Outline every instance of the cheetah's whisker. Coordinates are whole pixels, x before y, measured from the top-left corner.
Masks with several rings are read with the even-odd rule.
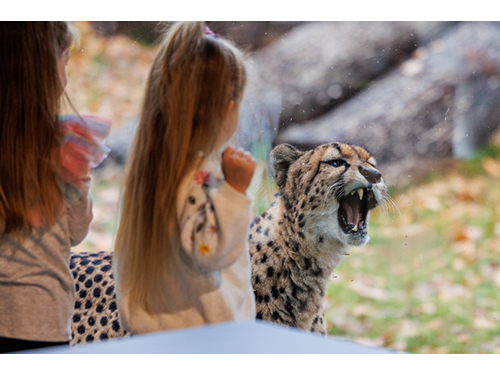
[[[340,192],[341,192],[343,196],[343,191],[342,191],[344,187],[342,182],[338,181],[339,182],[336,182],[330,186],[329,186],[323,199],[323,205],[326,205],[328,196],[333,190],[335,188],[339,186],[341,186]],[[338,190],[337,192],[339,192]]]

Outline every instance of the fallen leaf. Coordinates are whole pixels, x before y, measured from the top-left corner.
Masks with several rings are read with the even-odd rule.
[[[448,354],[449,352],[448,348],[444,346],[443,346],[436,348],[434,351],[435,354]]]
[[[498,324],[487,319],[488,318],[482,317],[478,317],[474,319],[473,324],[473,325],[475,329],[484,330],[492,330],[497,328]]]
[[[436,286],[430,283],[419,283],[414,286],[413,291],[413,295],[418,298],[425,300],[434,295],[437,291],[437,290]]]
[[[499,178],[500,176],[500,160],[489,158],[484,158],[481,162],[482,165],[484,169],[487,173],[493,177]]]
[[[460,241],[462,242],[457,242],[453,243],[451,247],[452,251],[461,256],[469,263],[474,263],[477,259],[477,251],[475,243],[471,241]]]
[[[353,280],[349,285],[350,289],[354,291],[361,296],[367,298],[378,300],[388,300],[388,295],[386,291],[380,288],[370,286],[363,282],[359,280]]]
[[[457,341],[461,343],[469,343],[471,342],[471,338],[469,334],[468,334],[463,333],[456,336]]]
[[[432,320],[427,323],[427,327],[434,329],[440,329],[443,325],[443,319],[437,318]]]
[[[353,307],[352,314],[359,317],[365,317],[374,315],[376,311],[372,306],[364,304],[360,304]]]
[[[404,338],[416,336],[419,334],[419,327],[418,323],[412,320],[411,320],[406,319],[401,321],[394,327],[397,332],[398,337],[400,338]]]
[[[390,347],[398,351],[399,351],[403,352],[407,350],[407,343],[404,341],[397,341],[390,345]]]
[[[457,258],[453,260],[452,265],[452,266],[454,270],[459,272],[464,270],[466,267],[466,262],[461,258]]]
[[[443,301],[448,301],[458,299],[469,299],[471,295],[471,291],[463,285],[458,284],[454,284],[446,282],[437,286],[438,291],[439,295],[439,299]]]

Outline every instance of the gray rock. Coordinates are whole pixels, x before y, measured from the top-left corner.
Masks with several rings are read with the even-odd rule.
[[[412,181],[406,177],[431,160],[439,160],[453,155],[454,127],[458,126],[462,134],[469,134],[474,146],[481,142],[497,128],[500,97],[500,27],[498,23],[481,22],[462,23],[441,38],[435,40],[427,46],[417,49],[412,57],[386,76],[329,114],[303,125],[292,126],[278,135],[276,143],[286,142],[303,147],[334,141],[347,141],[361,144],[370,149],[381,163],[387,166],[385,174],[391,182],[406,183]],[[459,132],[454,138],[458,145]]]
[[[455,93],[456,115],[454,119],[453,138],[453,155],[458,158],[469,159],[473,157],[476,149],[485,144],[492,135],[497,127],[500,117],[500,78],[498,74],[490,77],[486,76],[477,77],[457,86]]]
[[[246,51],[254,51],[270,43],[277,38],[304,22],[292,21],[207,21],[206,24],[216,33],[231,40]],[[105,36],[110,36],[118,34],[125,35],[133,39],[146,44],[157,44],[161,39],[162,34],[173,22],[167,21],[90,21],[90,26],[99,34]]]
[[[118,34],[125,35],[130,38],[146,44],[152,44],[157,43],[164,30],[164,26],[161,22],[155,21],[91,21],[89,23],[94,30],[99,34],[105,36],[110,36]]]
[[[427,41],[452,24],[448,22],[311,22],[297,26],[290,32],[282,35],[275,43],[251,56],[256,70],[269,89],[279,93],[282,98],[282,108],[279,123],[281,129],[292,123],[298,123],[315,118],[329,111],[362,90],[370,86],[372,80],[387,72],[390,68],[406,59],[423,41]]]
[[[265,21],[209,21],[207,24],[211,30],[225,38],[232,40],[240,48],[247,52],[255,51],[273,42],[273,41],[302,23],[303,22]]]

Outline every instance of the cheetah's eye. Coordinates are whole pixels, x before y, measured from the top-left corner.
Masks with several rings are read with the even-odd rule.
[[[330,165],[334,167],[338,167],[345,166],[347,164],[345,160],[339,159],[332,159],[334,160],[326,161],[325,162],[325,163]]]

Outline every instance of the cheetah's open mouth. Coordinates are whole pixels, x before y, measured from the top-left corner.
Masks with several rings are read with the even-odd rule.
[[[352,234],[356,233],[361,234],[366,234],[366,229],[368,226],[368,214],[377,204],[371,189],[367,188],[360,188],[351,191],[341,198],[339,200],[338,221],[344,233],[348,234]]]

